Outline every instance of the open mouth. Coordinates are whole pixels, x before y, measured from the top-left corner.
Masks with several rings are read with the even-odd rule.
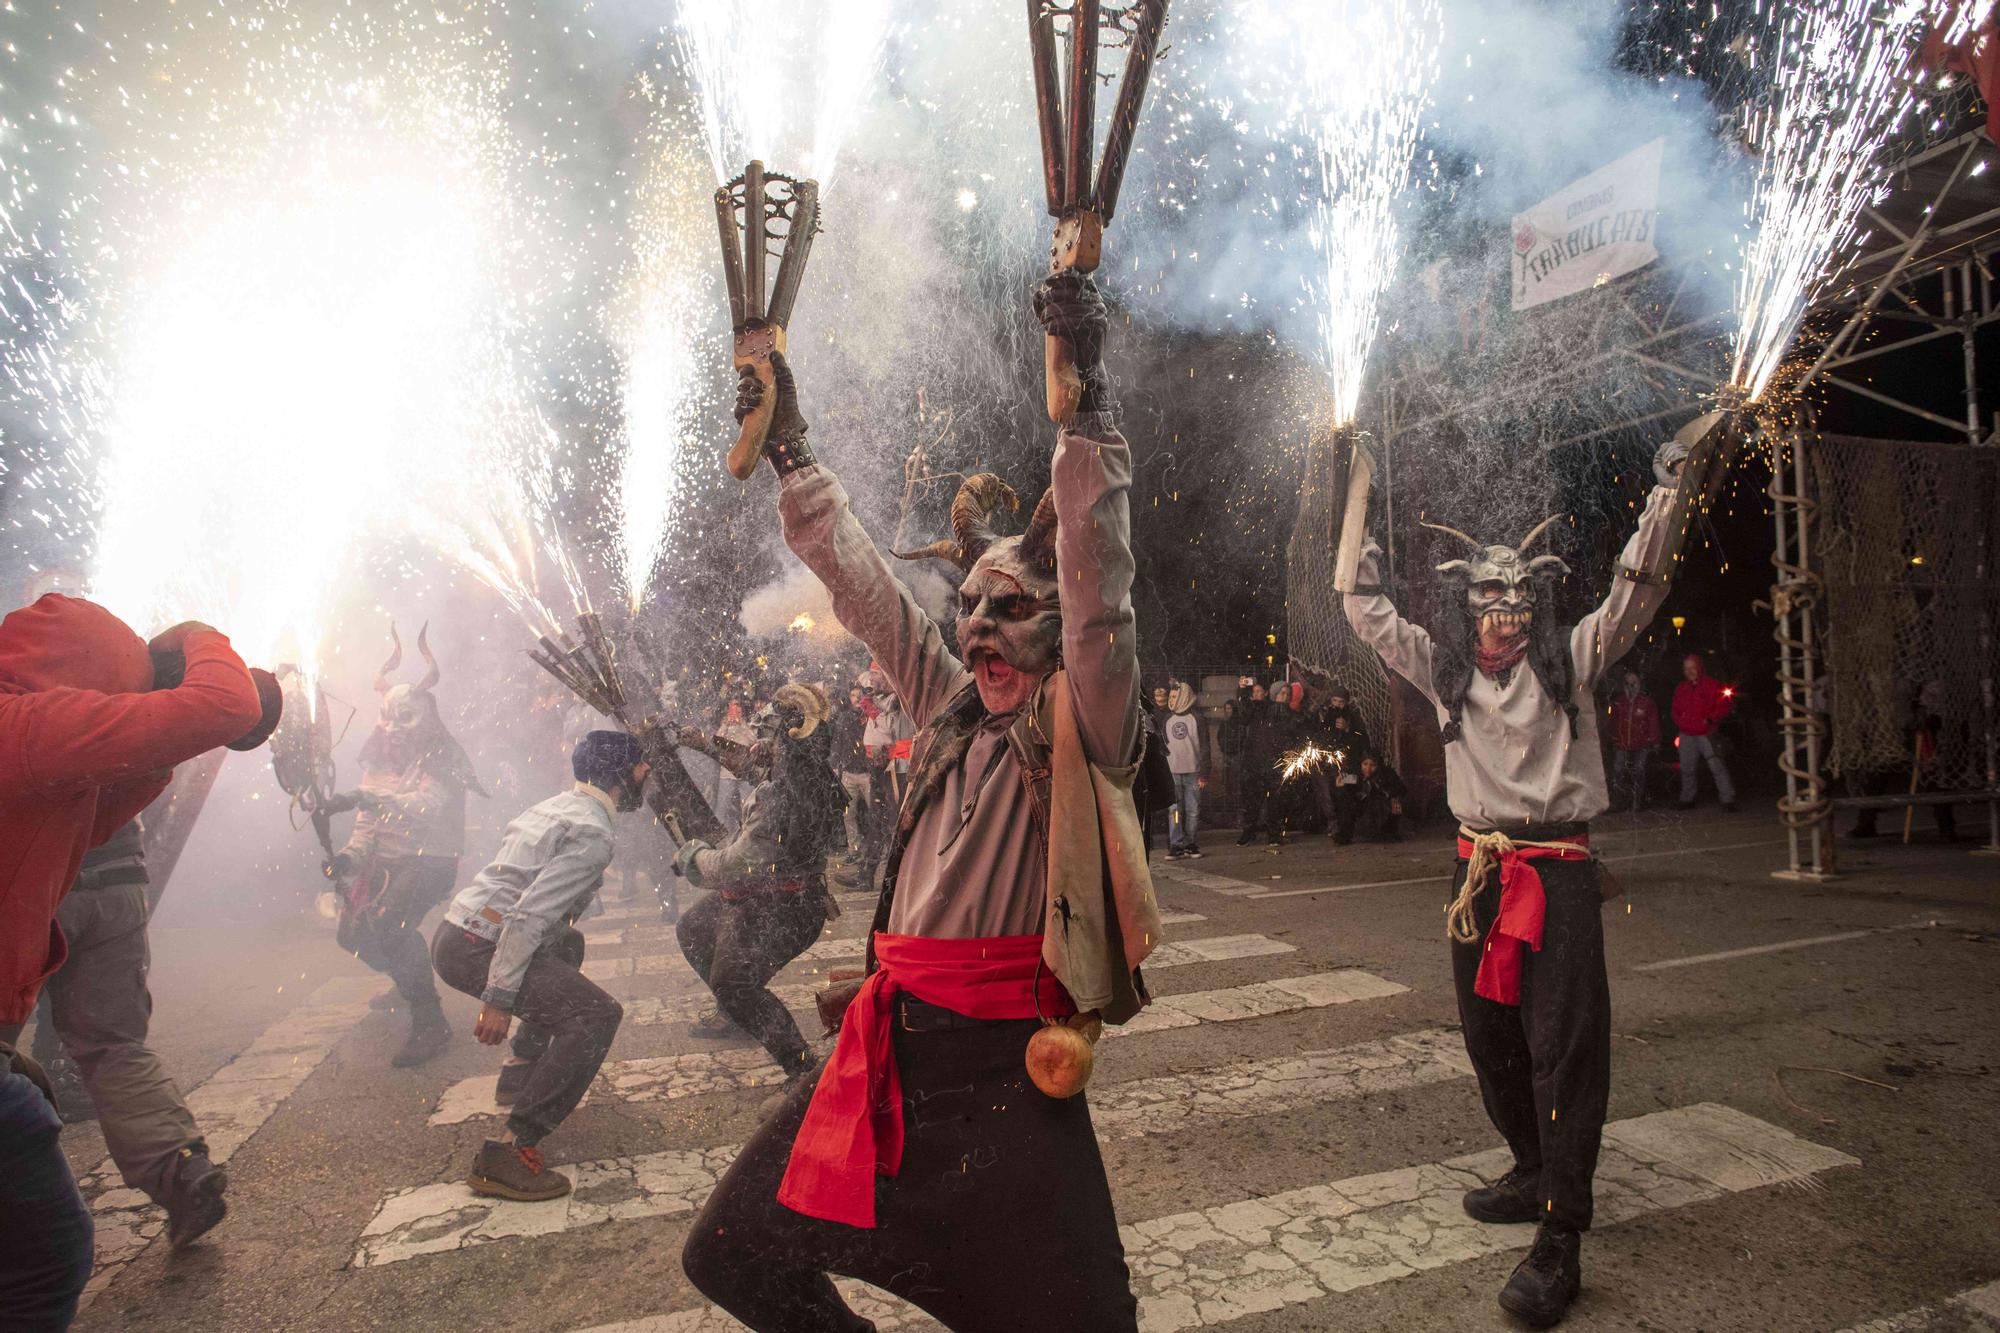
[[[998,653],[985,647],[972,650],[970,664],[979,686],[989,690],[1006,688],[1014,679],[1017,673]]]
[[[1493,631],[1507,638],[1525,632],[1532,618],[1532,611],[1489,610],[1481,615],[1480,628],[1482,632]]]

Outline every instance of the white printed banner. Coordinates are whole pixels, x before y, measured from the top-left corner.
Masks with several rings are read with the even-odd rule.
[[[1664,138],[1654,140],[1595,172],[1513,218],[1513,309],[1524,310],[1583,291],[1648,265],[1659,257],[1654,242]]]

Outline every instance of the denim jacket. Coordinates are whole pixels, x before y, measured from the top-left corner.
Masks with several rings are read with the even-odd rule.
[[[582,914],[596,896],[614,853],[611,797],[587,784],[579,783],[569,791],[543,801],[512,820],[494,859],[451,901],[445,920],[496,945],[482,1001],[512,1012],[527,967],[534,954],[564,926]]]

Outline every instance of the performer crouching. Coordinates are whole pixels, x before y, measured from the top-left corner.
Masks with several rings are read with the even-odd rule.
[[[1656,486],[1620,559],[1617,581],[1601,605],[1565,634],[1554,618],[1555,583],[1569,572],[1559,557],[1524,553],[1552,519],[1515,546],[1485,545],[1445,527],[1470,548],[1469,557],[1441,563],[1443,623],[1435,636],[1401,618],[1377,585],[1379,550],[1369,541],[1344,609],[1357,633],[1395,670],[1433,702],[1444,737],[1449,805],[1461,824],[1456,884],[1447,919],[1462,1028],[1487,1112],[1514,1152],[1515,1166],[1493,1185],[1468,1192],[1464,1209],[1483,1223],[1540,1222],[1535,1244],[1497,1297],[1502,1308],[1540,1328],[1559,1322],[1580,1289],[1580,1235],[1592,1222],[1592,1182],[1610,1089],[1610,1007],[1600,915],[1605,877],[1589,851],[1588,821],[1609,806],[1591,693],[1600,678],[1637,640],[1665,597],[1657,566],[1674,520],[1675,478],[1689,451],[1670,441],[1655,460]]]
[[[768,990],[769,980],[816,941],[831,912],[824,873],[827,856],[842,834],[842,794],[832,769],[827,702],[814,687],[790,683],[776,690],[770,730],[753,748],[749,766],[764,773],[744,806],[741,826],[729,846],[718,849],[696,839],[682,845],[675,866],[695,887],[715,890],[682,916],[676,931],[684,957],[714,994],[726,1026],[698,1019],[693,1034],[706,1037],[741,1029],[761,1043],[789,1080],[803,1077],[811,1065],[809,1049],[787,1007]]]
[[[523,1201],[551,1200],[570,1192],[571,1180],[545,1168],[537,1145],[577,1107],[600,1067],[623,1017],[622,1005],[581,974],[585,943],[572,924],[596,897],[614,853],[613,814],[638,809],[649,770],[637,740],[621,731],[591,731],[572,753],[574,787],[525,811],[509,825],[495,858],[450,904],[432,939],[432,958],[439,976],[454,989],[483,1000],[474,1035],[485,1045],[504,1041],[516,1015],[523,1023],[497,1081],[495,1103],[509,1108],[507,1137],[482,1145],[467,1184],[476,1193]]]
[[[1086,385],[1081,407],[1058,435],[1051,488],[1020,537],[998,538],[986,520],[1014,494],[990,474],[969,479],[952,507],[956,538],[928,549],[964,568],[954,654],[855,520],[841,484],[808,454],[790,371],[777,357],[777,401],[767,454],[779,476],[786,541],[828,587],[838,619],[873,651],[919,732],[875,919],[867,980],[847,1010],[830,1062],[801,1083],[745,1147],[694,1224],[682,1259],[697,1288],[760,1333],[871,1329],[837,1295],[828,1273],[856,1277],[915,1303],[955,1330],[1134,1330],[1137,1319],[1106,1177],[1084,1098],[1045,1095],[1023,1063],[1066,1048],[1081,1075],[1098,1021],[1125,1022],[1147,999],[1136,967],[1158,941],[1158,921],[1130,790],[1141,744],[1128,501],[1130,459],[1099,358],[1107,317],[1087,276],[1049,278],[1035,300],[1044,325],[1073,344]],[[755,380],[746,377],[739,413],[762,400]]]

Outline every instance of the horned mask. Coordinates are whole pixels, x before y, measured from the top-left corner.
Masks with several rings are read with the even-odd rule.
[[[391,683],[390,677],[400,666],[404,649],[392,623],[391,631],[393,650],[376,675],[373,688],[382,696],[380,727],[392,734],[411,735],[421,730],[438,717],[437,705],[432,691],[441,679],[441,669],[427,642],[427,623],[420,630],[417,647],[426,664],[425,673],[417,683]]]
[[[1516,546],[1486,545],[1453,528],[1425,522],[1424,526],[1459,539],[1470,548],[1472,558],[1449,560],[1434,567],[1443,580],[1463,585],[1467,608],[1479,632],[1497,629],[1510,634],[1526,634],[1533,620],[1540,582],[1568,575],[1568,566],[1552,553],[1529,558],[1524,553],[1557,520],[1553,515],[1531,530]]]
[[[950,510],[955,539],[939,541],[918,551],[896,554],[903,559],[935,558],[948,561],[963,572],[955,634],[961,660],[976,670],[981,656],[995,654],[1016,672],[1036,678],[1055,668],[1060,656],[1061,618],[1055,552],[1057,522],[1053,494],[1045,494],[1035,508],[1023,533],[1002,537],[991,524],[997,509],[1019,512],[1019,496],[995,474],[981,473],[965,479]]]

